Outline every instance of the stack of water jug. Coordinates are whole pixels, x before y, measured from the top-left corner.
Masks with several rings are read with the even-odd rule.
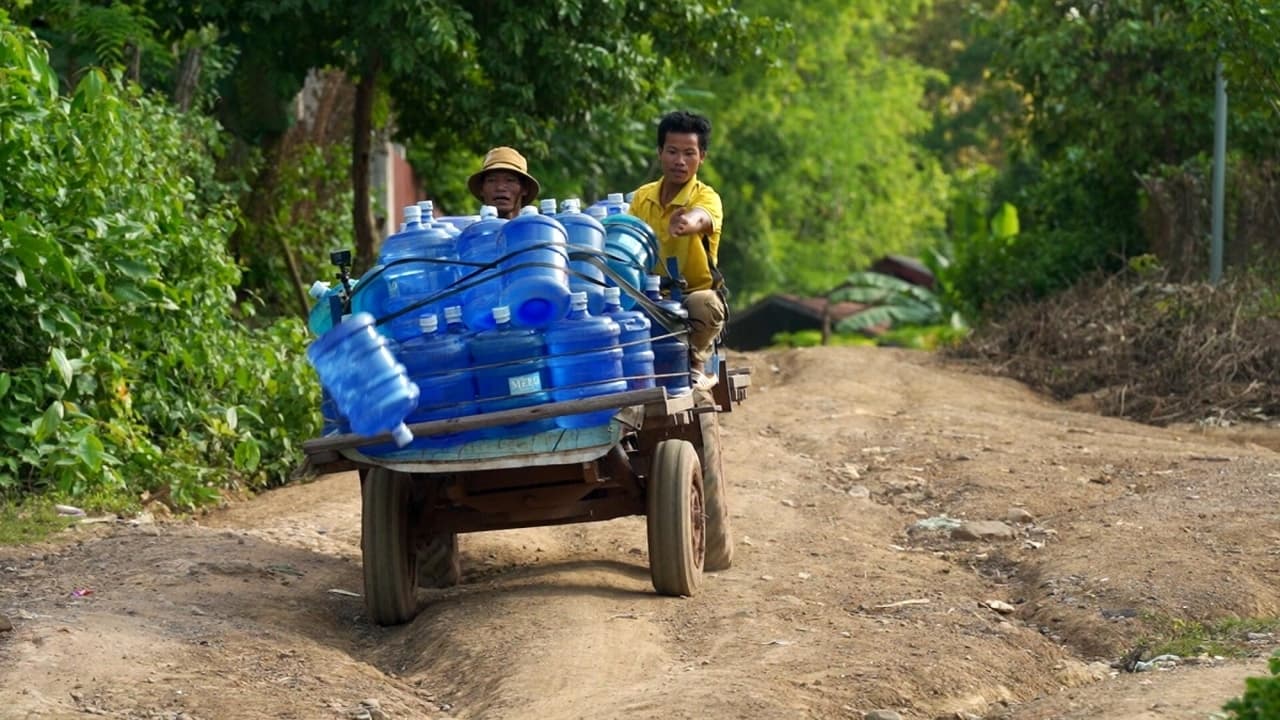
[[[658,277],[648,273],[658,260],[658,241],[649,225],[628,213],[622,194],[613,194],[583,211],[577,199],[565,200],[556,214],[556,200],[543,200],[540,209],[529,205],[513,220],[500,219],[492,206],[482,206],[479,215],[434,218],[430,202],[405,207],[401,230],[384,241],[376,265],[350,285],[350,316],[342,315],[344,288],[315,284],[309,328],[320,337],[306,351],[323,384],[324,434],[352,432],[365,436],[390,431],[395,442],[362,449],[369,454],[447,447],[477,439],[518,437],[556,429],[592,428],[610,423],[614,409],[535,420],[486,429],[416,438],[406,425],[661,386],[672,396],[690,392],[686,332],[681,321],[688,316],[678,301],[661,298]],[[642,292],[666,314],[661,320],[634,306]]]

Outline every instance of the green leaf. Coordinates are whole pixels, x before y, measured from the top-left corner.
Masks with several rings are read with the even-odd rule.
[[[122,302],[131,303],[145,303],[149,300],[148,296],[144,293],[135,285],[127,283],[122,283],[113,287],[110,294],[116,299]]]
[[[74,378],[72,367],[66,356],[64,351],[60,348],[53,348],[51,351],[51,361],[61,376],[65,387],[70,388]]]
[[[118,260],[113,263],[114,267],[123,274],[135,280],[145,280],[154,277],[156,273],[151,267],[143,263],[127,259],[125,260]]]
[[[992,234],[1001,239],[1007,239],[1017,236],[1020,231],[1018,215],[1016,207],[1006,201],[991,221]]]
[[[104,447],[97,435],[91,433],[86,435],[77,446],[76,453],[81,462],[93,472],[97,472],[101,469],[105,453]]]
[[[226,409],[225,414],[226,422],[230,430],[235,431],[238,425],[238,417],[236,408],[233,406]]]
[[[3,398],[7,393],[11,386],[12,380],[11,376],[7,373],[0,373],[0,398]]]
[[[255,472],[259,466],[261,459],[261,449],[255,439],[251,437],[243,440],[237,444],[234,453],[234,462],[237,467],[247,472]]]
[[[53,434],[60,425],[63,415],[64,410],[61,401],[54,401],[34,424],[33,429],[33,438],[34,442],[39,443]]]

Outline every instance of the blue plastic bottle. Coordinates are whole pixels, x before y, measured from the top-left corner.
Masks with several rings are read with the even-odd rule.
[[[605,236],[603,227],[598,220],[579,211],[579,202],[576,198],[566,200],[562,206],[562,212],[555,217],[566,229],[569,252],[594,253],[599,257],[603,255]],[[598,267],[586,261],[570,259],[569,267],[584,277],[570,274],[569,281],[571,292],[583,292],[587,294],[588,311],[595,316],[602,312],[604,305],[605,276]]]
[[[374,317],[366,313],[357,313],[330,330],[308,347],[306,356],[319,375],[322,384],[332,395],[340,414],[348,419],[352,432],[368,436],[390,431],[398,446],[402,447],[414,439],[404,420],[417,406],[419,390],[409,379],[403,366],[397,363],[385,339],[374,330]]]
[[[322,281],[315,281],[309,290],[309,295],[316,301],[309,314],[308,326],[312,333],[318,337],[323,334],[341,320],[342,310],[341,286],[332,289],[329,283]]]
[[[552,386],[551,397],[558,402],[623,392],[629,387],[623,377],[623,350],[618,346],[620,329],[610,317],[592,317],[587,310],[587,296],[583,293],[572,293],[571,308],[567,317],[553,324],[544,334],[549,354],[547,362],[550,372]],[[568,429],[594,427],[607,424],[616,412],[613,408],[599,411],[556,417],[555,422],[559,427]]]
[[[381,320],[391,314],[413,306],[417,307],[379,326],[379,331],[397,340],[406,340],[420,334],[418,317],[439,313],[445,303],[443,299],[418,305],[429,298],[437,297],[454,283],[458,276],[456,244],[443,229],[421,224],[421,209],[416,204],[404,207],[405,230],[386,238],[379,254],[378,264],[363,276],[361,289],[353,294],[353,312],[368,312]]]
[[[655,357],[651,342],[651,323],[648,315],[636,310],[623,310],[619,302],[620,289],[616,287],[604,288],[604,314],[614,320],[620,328],[619,343],[623,351],[623,374],[627,381],[628,389],[635,390],[655,387]]]
[[[456,335],[465,336],[471,334],[463,320],[463,315],[461,306],[457,305],[446,306],[444,311],[445,327],[445,331],[452,335]]]
[[[625,201],[623,193],[608,193],[605,198],[594,203],[592,207],[599,207],[604,208],[606,215],[610,215],[627,212],[629,204]]]
[[[481,219],[481,215],[464,215],[460,216],[441,216],[437,218],[437,222],[447,224],[455,228],[459,233],[468,227]]]
[[[420,222],[425,226],[431,226],[439,228],[443,230],[452,237],[456,238],[460,233],[461,227],[449,221],[456,218],[440,217],[436,217],[434,213],[434,205],[432,200],[425,200],[416,202],[420,212]]]
[[[517,217],[505,224],[500,231],[506,257],[498,264],[503,276],[502,304],[510,309],[512,325],[525,328],[544,328],[567,314],[569,297],[567,243],[567,235],[563,226],[553,218],[538,214],[537,207],[525,206]]]
[[[545,346],[541,333],[537,330],[513,327],[509,310],[504,305],[492,309],[494,328],[474,333],[468,343],[476,383],[478,406],[481,414],[542,404],[550,401],[548,390],[550,386],[545,359]],[[556,428],[553,419],[540,419],[479,431],[484,437],[495,438],[518,437]]]
[[[688,338],[686,331],[674,334],[653,317],[651,327],[652,346],[655,358],[654,365],[658,385],[665,387],[669,396],[681,395],[691,391],[690,378]],[[662,298],[660,291],[660,276],[650,274],[646,279],[645,294],[661,307],[685,320],[689,317],[687,311],[679,302]]]
[[[406,423],[413,423],[467,416],[476,413],[474,375],[470,368],[470,358],[466,340],[461,336],[444,333],[436,315],[420,317],[422,335],[399,344],[395,353],[419,392],[417,407],[407,416]],[[466,441],[465,432],[416,438],[409,445],[413,448],[433,448],[453,445]]]
[[[606,216],[602,224],[606,234],[604,246],[607,266],[621,276],[627,284],[638,291],[643,290],[645,277],[652,269],[658,255],[658,240],[652,229],[642,219],[626,214],[617,213]],[[624,292],[621,297],[621,305],[628,310],[635,304],[633,298]]]
[[[493,328],[492,309],[500,304],[503,281],[496,267],[486,268],[481,267],[495,262],[505,253],[500,229],[509,221],[498,217],[495,206],[484,205],[480,210],[481,220],[463,230],[458,240],[458,250],[461,260],[470,264],[463,267],[461,284],[466,287],[457,300],[461,302],[463,310],[463,321],[470,330],[479,331]]]
[[[339,409],[333,395],[322,386],[322,393],[320,406],[322,419],[322,436],[348,433],[350,429],[348,422]]]

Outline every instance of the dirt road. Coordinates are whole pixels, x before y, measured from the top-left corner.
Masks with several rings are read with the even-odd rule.
[[[738,358],[755,368],[753,395],[723,422],[738,557],[734,569],[709,576],[695,599],[659,598],[650,590],[642,519],[464,536],[464,584],[420,593],[424,610],[414,622],[392,629],[369,624],[360,597],[358,482],[353,475],[329,476],[184,522],[85,524],[46,547],[0,549],[0,611],[14,627],[0,634],[0,717],[9,718],[669,718],[861,718],[869,711],[892,711],[902,718],[1068,719],[1205,718],[1242,689],[1245,675],[1261,674],[1280,637],[1264,630],[1243,637],[1256,657],[1236,660],[1185,657],[1173,668],[1117,674],[1109,666],[1159,628],[1185,636],[1220,617],[1273,620],[1280,615],[1280,429],[1215,438],[1193,430],[1163,430],[1066,410],[1012,383],[965,372],[926,355],[861,348],[799,350]],[[995,522],[952,530],[953,520]]]

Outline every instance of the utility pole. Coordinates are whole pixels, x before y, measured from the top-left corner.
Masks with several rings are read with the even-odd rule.
[[[1226,85],[1223,73],[1223,63],[1218,59],[1215,75],[1215,116],[1212,191],[1212,231],[1210,269],[1210,282],[1215,285],[1220,282],[1223,271],[1224,239],[1224,201],[1227,107]]]

